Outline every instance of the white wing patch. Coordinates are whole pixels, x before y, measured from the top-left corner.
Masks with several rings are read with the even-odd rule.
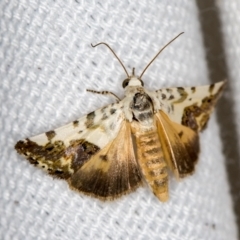
[[[69,124],[52,131],[47,132],[18,142],[15,147],[18,152],[23,155],[33,164],[45,170],[49,173],[60,178],[67,179],[95,154],[116,138],[122,125],[124,122],[124,115],[122,109],[122,103],[115,103],[92,112],[81,118]]]
[[[115,103],[99,109],[75,121],[66,125],[56,129],[53,131],[49,131],[44,134],[42,134],[29,138],[31,141],[35,142],[39,145],[44,145],[51,140],[52,142],[57,141],[63,141],[66,147],[68,147],[71,141],[75,139],[83,139],[96,145],[100,148],[102,148],[108,144],[112,140],[116,137],[119,131],[121,124],[124,119],[124,115],[122,111],[122,102],[118,103]]]

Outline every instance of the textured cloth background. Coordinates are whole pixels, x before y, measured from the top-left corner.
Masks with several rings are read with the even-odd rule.
[[[54,179],[31,165],[14,151],[14,144],[18,140],[53,129],[74,120],[87,113],[112,102],[111,98],[85,92],[87,88],[98,90],[110,90],[123,98],[122,80],[126,77],[123,70],[110,51],[103,46],[92,49],[90,43],[105,41],[113,47],[129,71],[134,67],[139,74],[160,48],[179,33],[186,32],[165,50],[143,76],[146,88],[157,89],[164,87],[201,85],[208,84],[208,74],[206,66],[204,50],[197,9],[194,1],[189,0],[157,1],[91,1],[1,0],[0,5],[0,79],[1,83],[0,94],[1,109],[0,116],[0,239],[219,239],[237,239],[237,233],[221,147],[218,125],[214,114],[209,122],[207,130],[201,134],[201,155],[194,175],[179,182],[171,178],[170,183],[170,200],[166,203],[159,202],[147,187],[138,190],[113,202],[103,202],[72,191],[64,181]],[[233,76],[240,76],[236,71]],[[228,56],[234,61],[233,55]],[[236,81],[236,88],[240,86]]]

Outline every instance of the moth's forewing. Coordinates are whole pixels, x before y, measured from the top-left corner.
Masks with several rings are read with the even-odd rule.
[[[56,177],[67,179],[80,168],[87,161],[101,149],[114,139],[118,134],[123,120],[123,116],[121,107],[121,103],[116,103],[102,108],[90,113],[87,115],[60,128],[23,140],[17,142],[15,148],[17,152],[27,158],[29,162],[45,170],[50,174]]]
[[[168,111],[165,111],[171,121],[188,127],[195,131],[199,131],[203,130],[206,126],[210,116],[221,94],[226,83],[226,81],[222,81],[214,84],[204,86],[190,87],[182,87],[162,89],[156,91],[157,96],[163,106],[167,105],[169,107]]]

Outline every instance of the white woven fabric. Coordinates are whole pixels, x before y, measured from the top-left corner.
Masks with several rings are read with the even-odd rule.
[[[112,54],[103,46],[92,49],[89,44],[105,41],[113,47],[129,70],[134,66],[139,74],[158,50],[181,31],[186,32],[164,51],[144,75],[143,79],[147,88],[156,89],[163,87],[200,85],[207,84],[207,71],[201,32],[195,2],[190,0],[134,1],[95,1],[1,0],[0,5],[0,66],[1,80],[0,97],[1,109],[0,116],[0,239],[159,239],[163,240],[176,239],[232,239],[237,239],[236,227],[221,149],[221,140],[216,119],[213,115],[206,131],[201,134],[201,155],[194,175],[178,183],[172,178],[170,182],[170,200],[166,203],[159,202],[148,188],[140,188],[136,191],[115,201],[104,203],[96,199],[79,194],[69,189],[66,182],[54,179],[30,164],[15,152],[14,145],[17,140],[56,128],[113,101],[106,97],[87,93],[84,89],[110,90],[122,97],[121,80],[125,78],[123,70]]]

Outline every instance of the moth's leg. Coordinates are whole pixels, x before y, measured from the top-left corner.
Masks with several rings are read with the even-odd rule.
[[[86,90],[89,92],[90,92],[98,94],[106,95],[110,95],[116,99],[118,103],[120,100],[121,102],[121,99],[113,93],[109,91],[97,91],[89,89]]]

